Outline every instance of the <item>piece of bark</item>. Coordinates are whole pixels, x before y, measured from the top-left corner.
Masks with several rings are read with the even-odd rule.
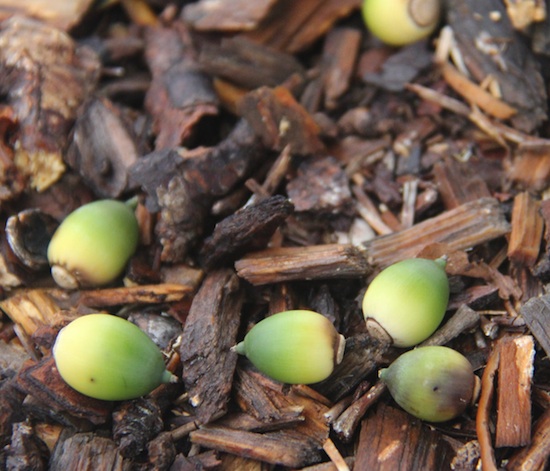
[[[4,380],[0,385],[0,446],[4,447],[4,446],[8,445],[11,438],[13,424],[22,421],[25,416],[23,412],[22,404],[25,394],[16,387],[16,382],[13,378],[9,380]]]
[[[360,8],[361,3],[357,0],[303,0],[299,4],[291,0],[280,0],[273,12],[256,28],[243,34],[247,37],[280,50],[295,54],[303,51],[312,45],[328,31],[340,20],[348,16],[352,12]]]
[[[363,420],[360,433],[355,461],[355,469],[369,470],[376,471],[381,470],[403,471],[415,469],[449,469],[449,464],[454,455],[452,448],[440,433],[426,426],[422,422],[399,410],[379,402],[374,414]]]
[[[191,433],[190,438],[192,443],[233,454],[274,464],[293,468],[297,468],[320,461],[322,456],[321,448],[318,443],[301,436],[283,432],[257,433],[228,429],[223,427],[205,426]]]
[[[520,450],[511,457],[506,467],[506,471],[542,470],[546,468],[550,454],[550,410],[548,409],[542,413],[534,426],[531,444]]]
[[[291,280],[345,278],[366,276],[376,267],[382,268],[402,259],[415,256],[428,246],[444,242],[448,251],[468,249],[499,237],[509,232],[510,227],[497,200],[492,198],[481,198],[440,214],[401,231],[372,239],[363,243],[360,248],[349,244],[333,244],[303,247],[285,247],[265,250],[248,255],[235,263],[237,273],[248,281],[257,285]]]
[[[33,188],[44,190],[58,180],[65,170],[63,155],[78,108],[96,86],[100,67],[97,56],[87,47],[78,47],[71,37],[56,28],[37,21],[22,17],[12,17],[2,23],[0,35],[0,70],[4,78],[0,87],[15,112],[19,125],[14,147],[15,151],[14,161],[20,173],[28,177]]]
[[[83,430],[89,430],[92,424],[104,424],[109,420],[112,408],[111,402],[90,398],[79,393],[66,384],[57,371],[53,357],[49,356],[37,363],[29,363],[18,373],[17,382],[18,388],[36,399],[41,407],[47,409],[49,414],[53,415],[57,422]]]
[[[208,471],[209,470],[215,471],[217,469],[221,466],[222,462],[217,452],[211,450],[191,456],[185,456],[182,454],[177,455],[173,463],[172,469],[180,471],[197,471],[197,469]]]
[[[220,1],[203,0],[187,5],[182,9],[182,19],[198,31],[218,31],[231,32],[255,29],[263,19],[268,16],[269,12],[278,2],[277,0],[260,0],[253,3],[245,1],[224,0]]]
[[[112,415],[113,423],[112,436],[114,441],[118,444],[118,448],[121,455],[126,458],[134,458],[140,455],[146,448],[149,441],[162,431],[164,424],[161,415],[161,409],[155,401],[149,398],[139,398],[131,401],[124,401],[116,406]]]
[[[171,149],[181,145],[190,145],[198,124],[204,117],[218,115],[218,101],[209,78],[201,69],[194,55],[188,36],[181,25],[177,24],[171,28],[147,28],[146,33],[146,44],[145,57],[152,74],[152,80],[145,98],[145,107],[153,118],[153,128],[156,134],[155,150]]]
[[[223,269],[211,273],[205,279],[194,299],[183,330],[180,351],[180,355],[183,368],[182,378],[189,396],[189,402],[193,407],[199,421],[204,424],[226,413],[237,358],[237,354],[229,349],[236,344],[237,334],[240,322],[240,312],[244,298],[244,294],[239,285],[239,280],[231,270]]]
[[[136,162],[141,150],[128,118],[107,98],[95,98],[87,102],[77,119],[73,131],[73,137],[66,154],[65,159],[66,163],[80,175],[96,195],[106,198],[118,198],[129,190],[128,186],[129,180],[128,174],[130,166]]]
[[[16,112],[12,106],[1,105],[0,108],[0,206],[2,206],[7,202],[16,198],[25,190],[26,184],[26,177],[18,171],[14,161],[15,150],[11,144],[11,137],[15,132],[17,128],[17,119]]]
[[[347,91],[354,73],[361,40],[361,33],[358,29],[342,27],[335,27],[326,34],[323,49],[322,65],[323,71],[325,108],[330,109],[336,108],[339,100]]]
[[[314,120],[292,95],[288,89],[279,86],[274,88],[262,87],[248,93],[239,103],[239,114],[246,119],[267,148],[280,152],[288,145],[293,154],[307,155],[319,153],[324,150],[324,145],[320,139],[320,128]]]
[[[32,425],[25,423],[18,423],[13,425],[13,431],[10,445],[7,449],[7,454],[5,462],[6,469],[30,469],[39,471],[46,469],[48,454],[47,446],[35,434]]]
[[[520,307],[519,313],[525,321],[531,332],[547,355],[550,355],[550,295],[544,295],[537,298],[532,298]]]
[[[486,197],[490,197],[491,195],[486,183],[479,175],[475,174],[468,165],[460,163],[453,158],[449,158],[434,165],[434,174],[441,197],[447,209],[451,209],[467,202]]]
[[[152,469],[156,469],[160,470],[169,469],[175,459],[177,453],[175,445],[170,432],[163,432],[147,443],[147,465]]]
[[[305,71],[303,67],[291,54],[284,53],[254,42],[243,37],[235,37],[233,38],[224,38],[219,45],[210,43],[206,43],[201,47],[198,60],[203,70],[213,76],[222,78],[240,87],[250,90],[264,86],[271,87],[281,85],[294,74],[303,78]]]
[[[260,201],[254,205],[245,207],[226,218],[217,224],[212,235],[205,240],[199,254],[202,265],[208,269],[231,262],[246,253],[265,248],[275,231],[293,211],[293,204],[281,194]]]
[[[498,81],[504,101],[519,111],[511,120],[515,127],[527,133],[534,131],[547,117],[547,99],[539,64],[513,28],[508,17],[503,3],[497,0],[480,3],[473,0],[447,0],[447,20],[453,31],[456,41],[468,70],[479,84],[489,75]],[[492,21],[495,12],[500,12],[500,21]]]
[[[354,278],[366,276],[371,269],[361,250],[349,244],[330,244],[326,245],[299,247],[285,247],[269,249],[249,254],[235,262],[235,267],[239,276],[256,285],[270,284],[285,281],[312,279]]]
[[[500,359],[498,373],[497,416],[495,439],[495,447],[518,447],[528,445],[531,440],[531,386],[533,378],[535,348],[533,336],[525,335],[518,337],[505,336],[499,342]]]
[[[540,214],[540,203],[527,192],[521,192],[515,196],[512,212],[511,223],[511,229],[508,246],[508,258],[515,263],[531,267],[536,263],[539,254],[543,232],[543,220]]]
[[[202,234],[205,222],[214,201],[227,194],[255,168],[265,159],[265,149],[258,141],[252,130],[245,121],[240,121],[227,138],[214,147],[189,150],[182,149],[156,152],[142,158],[131,169],[132,180],[141,185],[147,194],[146,205],[151,213],[161,212],[154,231],[162,247],[161,260],[173,263],[183,260]],[[211,172],[214,167],[217,172]]]
[[[515,155],[508,172],[509,177],[523,188],[536,191],[541,191],[545,188],[550,177],[550,141],[542,140],[541,141],[519,145],[515,152]]]
[[[60,439],[53,452],[49,462],[49,469],[52,471],[65,471],[71,469],[90,469],[120,471],[128,471],[133,468],[131,461],[125,460],[120,453],[115,442],[108,438],[91,433],[77,433],[71,436],[67,433]]]

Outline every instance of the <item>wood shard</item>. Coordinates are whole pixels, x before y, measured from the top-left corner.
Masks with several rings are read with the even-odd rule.
[[[525,321],[531,332],[546,353],[546,355],[550,355],[550,295],[546,295],[536,298],[532,298],[520,307],[519,313]]]
[[[297,468],[320,461],[322,456],[318,442],[284,432],[256,433],[211,426],[205,426],[191,433],[190,438],[192,443],[233,454],[288,467]]]
[[[537,260],[539,254],[543,232],[543,220],[540,214],[540,202],[532,197],[528,192],[523,192],[515,195],[511,221],[511,231],[509,239],[508,252],[508,257],[515,262],[530,267],[534,265]]]
[[[244,295],[239,285],[239,280],[232,271],[223,269],[213,272],[206,277],[193,302],[183,330],[180,352],[183,369],[182,378],[189,395],[189,401],[194,408],[200,423],[208,423],[214,418],[225,414],[238,354],[229,350],[235,344],[240,321],[240,313]]]
[[[550,141],[546,140],[542,140],[538,142],[528,143],[521,144],[516,151],[514,159],[509,170],[509,175],[511,179],[519,184],[523,187],[538,191],[544,190],[550,177]]]
[[[402,411],[386,405],[382,403],[378,403],[375,413],[362,421],[354,469],[374,471],[392,470],[401,471],[416,469],[449,469],[449,463],[454,455],[451,447],[442,435]]]
[[[531,386],[533,374],[535,350],[533,337],[528,335],[517,337],[506,336],[499,341],[500,359],[498,373],[497,420],[496,424],[495,447],[516,447],[528,445],[531,439]]]

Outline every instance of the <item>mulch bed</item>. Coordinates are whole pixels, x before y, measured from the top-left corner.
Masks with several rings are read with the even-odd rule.
[[[200,0],[192,2],[126,0],[35,2],[0,1],[0,205],[4,235],[0,240],[0,469],[268,470],[544,470],[550,454],[550,297],[545,290],[550,277],[550,124],[548,116],[550,73],[550,7],[542,1],[446,0],[441,24],[430,38],[402,48],[387,47],[370,35],[362,21],[359,0]],[[478,400],[454,421],[427,424],[402,411],[378,380],[377,372],[403,352],[368,336],[359,303],[369,282],[384,267],[409,257],[437,258],[445,254],[452,294],[443,326],[425,343],[451,346],[467,356],[482,384]],[[50,352],[58,330],[75,317],[92,312],[107,312],[128,318],[144,329],[165,352],[168,368],[180,379],[134,401],[108,402],[84,397],[62,382]],[[60,220],[83,203],[103,198],[126,200],[136,196],[141,240],[122,278],[110,286],[70,291],[59,289],[50,275],[45,249]],[[312,385],[285,385],[267,378],[231,349],[255,323],[270,314],[300,307],[324,313],[347,339],[345,358],[328,380]]]

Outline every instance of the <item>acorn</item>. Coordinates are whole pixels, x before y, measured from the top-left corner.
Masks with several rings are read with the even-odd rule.
[[[274,380],[290,384],[308,384],[320,382],[329,377],[333,371],[335,365],[342,361],[345,345],[345,338],[339,334],[333,324],[324,315],[308,310],[291,310],[278,313],[261,320],[247,333],[244,339],[232,349],[238,353],[247,357],[257,369]]]
[[[368,332],[375,337],[392,344],[397,347],[410,347],[418,344],[427,338],[435,331],[442,321],[445,314],[449,298],[449,284],[445,269],[446,262],[443,258],[436,260],[414,258],[401,261],[389,266],[380,272],[369,285],[363,299],[362,308]]]
[[[136,250],[139,237],[139,227],[131,205],[116,200],[104,199],[85,204],[68,215],[58,227],[49,243],[47,254],[53,278],[60,287],[67,289],[102,286],[113,282],[123,271],[129,259]]]
[[[411,350],[401,355],[387,368],[380,370],[379,377],[386,384],[391,395],[397,403],[406,411],[417,418],[431,422],[443,422],[458,417],[470,405],[476,400],[479,387],[479,379],[475,375],[469,361],[460,353],[450,348],[442,346],[425,346]]]
[[[79,317],[60,330],[53,347],[53,355],[57,369],[65,382],[74,389],[87,396],[98,399],[115,401],[131,399],[145,395],[163,383],[173,382],[177,379],[166,369],[162,353],[152,340],[134,324],[122,318],[110,314],[96,313]]]
[[[439,22],[441,11],[441,0],[363,0],[362,13],[364,21],[371,33],[383,42],[392,46],[402,46],[413,43],[429,36],[435,29]]]

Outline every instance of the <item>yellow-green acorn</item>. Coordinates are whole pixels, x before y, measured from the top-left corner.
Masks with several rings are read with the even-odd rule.
[[[437,329],[444,317],[448,303],[449,295],[449,284],[445,269],[446,263],[444,259],[433,260],[418,258],[402,260],[390,266],[381,271],[369,285],[363,299],[362,306],[363,313],[369,333],[374,336],[390,342],[396,347],[410,347],[418,344],[427,338]]]
[[[174,381],[175,377],[166,369],[162,353],[150,338],[135,325],[128,321],[113,315],[98,313],[79,317],[60,330],[53,348],[53,354],[56,366],[63,380],[74,389],[87,396],[104,400],[126,400],[142,396],[150,392],[161,384]]]
[[[439,21],[441,8],[440,0],[363,0],[362,13],[364,21],[371,33],[385,43],[392,46],[401,46],[413,43],[430,35],[435,29]]]
[[[442,346],[426,346],[410,350],[399,357],[387,368],[380,371],[379,375],[381,379],[387,386],[392,397],[406,411],[417,418],[431,422],[441,422],[450,420],[459,416],[468,406],[474,402],[477,396],[478,379],[474,374],[470,362],[460,353],[450,348]]]
[[[122,273],[129,259],[136,250],[139,237],[138,223],[130,205],[119,201],[107,199],[92,202],[82,206],[71,213],[65,218],[55,232],[49,244],[47,253],[52,275],[57,284],[66,289],[101,286],[112,282]]]
[[[282,382],[292,384],[309,384],[319,382],[329,377],[335,366],[342,360],[345,344],[344,337],[339,334],[331,322],[324,316],[316,312],[308,310],[291,310],[278,313],[261,320],[247,333],[243,341],[237,344],[233,349],[238,353],[244,355],[262,372],[273,379]]]

